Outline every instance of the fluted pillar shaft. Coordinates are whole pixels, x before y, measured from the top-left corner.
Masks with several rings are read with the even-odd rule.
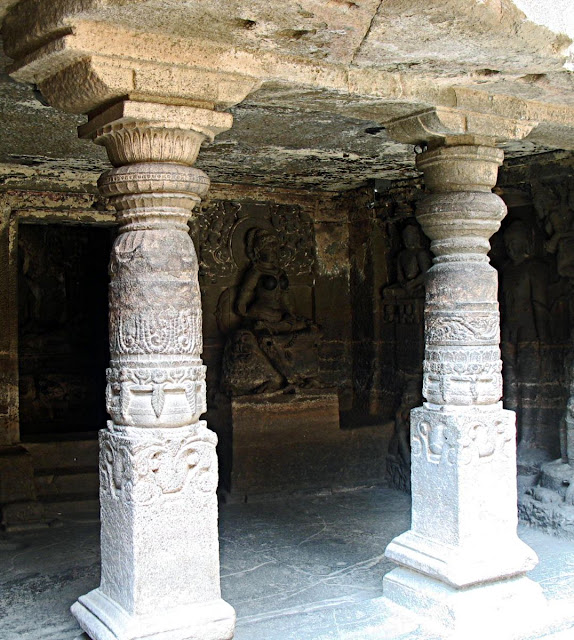
[[[210,183],[206,174],[192,166],[203,140],[231,125],[229,115],[197,109],[126,103],[89,122],[84,133],[106,147],[114,168],[103,174],[98,183],[102,195],[109,197],[116,209],[119,228],[110,263],[109,325],[111,362],[107,373],[106,405],[111,419],[100,435],[100,478],[102,575],[100,587],[79,599],[71,610],[93,640],[130,640],[153,638],[222,640],[233,637],[234,610],[221,599],[217,521],[217,479],[216,437],[199,418],[206,409],[205,368],[202,362],[202,325],[197,256],[186,225],[193,208],[207,192]]]

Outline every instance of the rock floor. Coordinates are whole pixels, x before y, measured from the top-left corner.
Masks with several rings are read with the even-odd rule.
[[[379,598],[382,594],[382,576],[395,565],[384,558],[384,549],[391,539],[409,527],[410,498],[400,492],[379,487],[333,494],[285,498],[252,503],[222,505],[220,513],[221,571],[223,597],[236,608],[238,619],[235,640],[438,640],[437,636],[423,630],[418,620]],[[62,517],[61,526],[34,533],[11,535],[0,540],[0,640],[75,640],[83,637],[68,609],[78,596],[99,585],[99,528],[97,517],[86,513]],[[520,527],[519,534],[540,555],[540,564],[529,576],[541,584],[547,598],[574,612],[574,542],[558,539],[536,529]],[[532,636],[557,640],[574,640],[574,626],[557,621],[552,634]]]

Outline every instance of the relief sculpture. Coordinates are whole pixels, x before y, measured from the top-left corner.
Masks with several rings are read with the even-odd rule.
[[[320,329],[312,320],[295,313],[291,296],[289,276],[281,263],[282,252],[278,234],[274,230],[255,226],[245,233],[245,253],[249,261],[238,286],[229,289],[223,293],[218,305],[218,316],[223,329],[236,329],[229,332],[224,354],[223,371],[223,389],[231,395],[271,392],[279,390],[292,391],[298,388],[318,387],[318,346],[320,338]],[[232,326],[223,326],[222,317],[232,318]],[[231,310],[231,314],[225,312],[226,308]]]
[[[175,498],[187,492],[199,491],[204,492],[213,491],[217,485],[217,469],[215,451],[216,437],[206,429],[205,422],[199,422],[197,427],[193,427],[182,436],[169,438],[157,430],[155,439],[143,438],[135,431],[128,432],[124,429],[104,430],[100,432],[101,456],[100,477],[103,495],[115,499],[121,498],[142,505],[150,505],[169,496]]]
[[[407,323],[420,321],[424,305],[425,279],[426,273],[432,264],[431,254],[425,247],[425,243],[420,228],[413,222],[404,227],[401,235],[403,244],[403,248],[398,254],[396,262],[396,282],[385,287],[382,289],[385,318],[389,323],[395,319],[402,323]]]
[[[404,226],[400,235],[402,244],[395,258],[396,280],[382,289],[383,322],[386,323],[388,339],[392,341],[394,366],[401,372],[399,380],[400,402],[395,414],[395,429],[389,445],[387,460],[387,470],[392,485],[398,489],[411,492],[410,410],[422,404],[422,368],[424,348],[423,325],[426,274],[432,264],[432,258],[425,238],[418,224],[413,219]]]

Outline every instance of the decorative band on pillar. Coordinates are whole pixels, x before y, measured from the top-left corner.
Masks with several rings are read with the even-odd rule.
[[[106,401],[111,420],[100,434],[101,586],[78,599],[71,610],[92,640],[145,640],[169,638],[173,640],[229,640],[233,635],[235,616],[233,608],[221,599],[219,571],[216,436],[199,417],[206,411],[205,367],[202,363],[202,320],[197,256],[186,226],[193,208],[208,191],[209,179],[202,171],[192,168],[201,143],[231,125],[231,115],[191,107],[125,102],[97,115],[85,126],[87,135],[105,146],[114,168],[103,175],[97,185],[116,208],[119,227],[110,262],[109,324],[111,361],[107,374]],[[153,121],[140,119],[146,113]]]

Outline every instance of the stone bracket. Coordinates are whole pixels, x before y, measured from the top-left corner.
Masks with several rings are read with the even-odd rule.
[[[538,123],[530,120],[524,120],[490,114],[444,107],[436,107],[387,122],[386,126],[389,136],[399,142],[418,145],[427,144],[434,146],[438,146],[442,144],[469,144],[493,146],[498,142],[509,140],[520,140],[527,136]]]
[[[233,120],[232,114],[202,108],[180,105],[175,105],[125,100],[121,100],[104,111],[91,116],[86,124],[79,127],[78,131],[81,138],[96,138],[104,132],[105,128],[114,125],[126,125],[143,123],[158,129],[178,129],[186,131],[193,130],[212,141],[216,135],[231,128]]]

